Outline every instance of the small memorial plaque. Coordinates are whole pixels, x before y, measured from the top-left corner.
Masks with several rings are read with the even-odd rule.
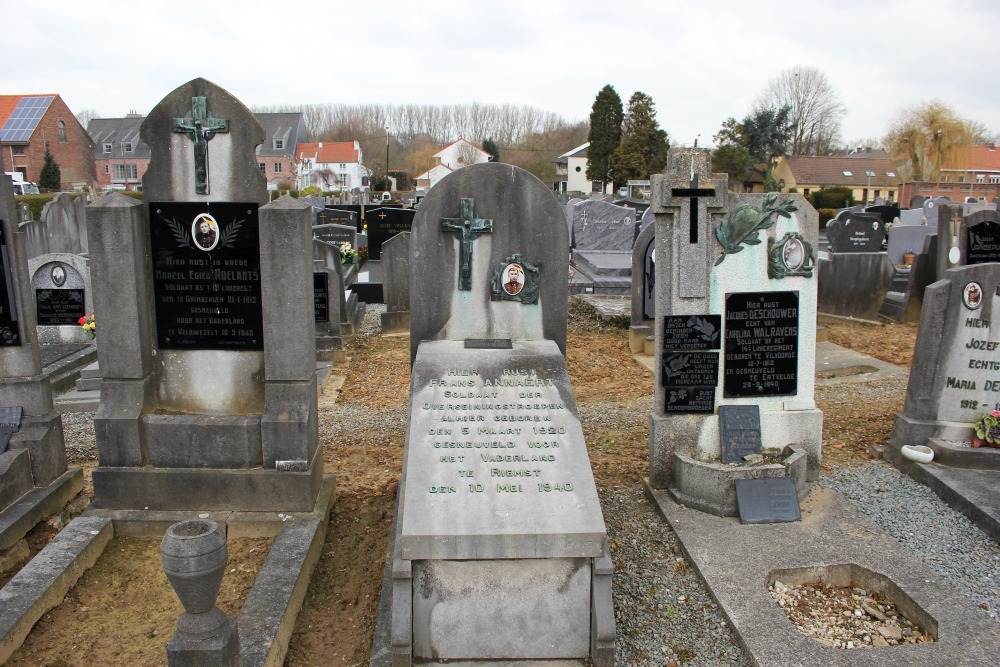
[[[995,262],[1000,262],[1000,225],[992,221],[985,221],[967,227],[967,265]]]
[[[0,407],[0,454],[4,453],[7,449],[11,435],[19,429],[22,416],[22,406],[14,406],[12,407]]]
[[[78,325],[80,318],[86,316],[85,293],[83,289],[35,289],[37,324],[43,326]]]
[[[753,524],[802,521],[795,481],[790,477],[751,479],[740,479],[735,481],[735,486],[741,524]]]
[[[314,273],[314,321],[317,323],[324,323],[329,322],[328,293],[328,274],[324,273]]]
[[[19,346],[21,343],[18,326],[18,320],[12,275],[12,262],[5,236],[3,220],[0,218],[0,346]]]
[[[797,392],[799,300],[798,292],[746,292],[726,294],[726,323],[724,373],[724,397],[793,395]]]
[[[150,203],[151,245],[154,262],[154,296],[158,342],[160,349],[263,350],[263,330],[258,223],[258,204],[252,203],[174,202],[162,203]]]
[[[759,405],[722,405],[719,409],[720,436],[723,463],[735,463],[742,462],[744,457],[751,454],[759,454],[762,450],[760,418]]]
[[[699,316],[665,316],[663,331],[663,350],[705,350],[720,349],[721,315],[701,315]]]
[[[469,349],[512,349],[512,339],[464,339],[464,348]]]
[[[719,352],[664,352],[662,356],[661,383],[665,386],[680,386],[698,385],[715,387],[718,383]]]
[[[668,413],[699,413],[710,414],[715,412],[715,386],[671,386],[666,388],[664,411]]]

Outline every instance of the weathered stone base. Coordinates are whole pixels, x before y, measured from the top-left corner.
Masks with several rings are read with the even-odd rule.
[[[104,509],[129,509],[209,511],[214,510],[308,512],[314,507],[322,476],[322,461],[321,450],[317,450],[309,467],[303,471],[289,471],[267,470],[260,468],[245,470],[223,469],[181,469],[157,468],[150,466],[130,468],[99,467],[92,472],[95,495],[94,507]]]
[[[237,624],[234,619],[227,619],[218,634],[205,639],[187,637],[179,631],[174,634],[166,648],[169,667],[203,667],[214,666],[223,667],[240,665],[240,643]]]
[[[783,451],[784,460],[779,464],[757,465],[731,465],[718,462],[702,462],[678,452],[674,452],[673,479],[668,487],[671,496],[679,503],[687,507],[718,516],[734,517],[739,515],[735,486],[736,479],[759,479],[785,477],[792,477],[795,482],[798,497],[801,502],[809,492],[809,486],[806,480],[806,456],[805,451],[792,444]]]
[[[9,549],[16,544],[40,521],[44,518],[60,512],[81,490],[83,485],[83,475],[80,468],[71,468],[45,487],[30,489],[0,512],[0,550]]]
[[[653,488],[666,489],[674,478],[674,452],[689,453],[700,451],[720,456],[718,415],[683,414],[674,416],[652,415],[650,434],[651,449],[650,456],[650,482]],[[762,448],[783,450],[787,446],[793,445],[806,454],[806,480],[811,481],[818,479],[821,456],[822,434],[822,412],[814,408],[798,410],[760,411]]]
[[[631,325],[629,331],[629,347],[632,354],[647,354],[645,350],[647,338],[653,335],[653,331],[652,322],[639,325]]]
[[[971,439],[973,431],[970,423],[914,419],[902,414],[897,414],[893,429],[889,441],[889,447],[897,450],[904,445],[926,445],[929,438],[939,438],[949,440],[967,441]]]
[[[410,330],[410,311],[400,311],[398,312],[385,312],[381,314],[381,327],[383,335],[390,335],[409,334]]]

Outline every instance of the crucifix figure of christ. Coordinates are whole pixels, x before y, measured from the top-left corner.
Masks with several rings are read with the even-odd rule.
[[[694,170],[693,160],[692,162],[692,169],[688,188],[673,188],[671,191],[671,196],[676,197],[689,197],[689,242],[693,244],[698,243],[699,205],[698,199],[702,197],[715,197],[715,188],[699,188],[699,176]]]
[[[179,133],[187,133],[194,143],[195,185],[197,194],[209,194],[208,143],[216,133],[229,133],[229,121],[213,117],[207,110],[207,99],[203,97],[192,97],[192,112],[183,118],[175,118],[173,131]]]
[[[492,233],[494,221],[476,218],[474,214],[474,199],[468,198],[461,198],[460,203],[461,218],[447,218],[441,219],[441,228],[445,233],[454,232],[461,242],[458,287],[459,291],[471,291],[471,273],[472,247],[473,241],[482,233]]]

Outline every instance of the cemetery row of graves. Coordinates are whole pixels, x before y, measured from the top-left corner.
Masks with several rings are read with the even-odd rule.
[[[91,412],[96,461],[86,478],[89,507],[22,564],[0,592],[0,662],[12,656],[44,614],[67,596],[89,609],[75,583],[87,569],[100,573],[108,545],[127,537],[155,538],[156,545],[133,554],[168,579],[176,595],[166,628],[135,622],[171,665],[279,664],[316,640],[297,618],[315,619],[318,581],[341,588],[363,574],[331,565],[340,529],[379,553],[369,557],[366,611],[371,637],[343,624],[338,646],[356,654],[361,634],[372,664],[533,661],[612,665],[623,655],[621,584],[602,483],[617,466],[670,530],[753,664],[989,664],[1000,645],[1000,628],[838,493],[819,489],[827,450],[816,373],[833,349],[817,338],[817,322],[919,322],[905,397],[887,429],[886,460],[953,503],[996,540],[1000,532],[991,491],[999,476],[996,423],[999,335],[992,333],[994,296],[1000,293],[1000,214],[985,202],[924,201],[918,207],[845,209],[820,233],[817,212],[799,195],[736,195],[702,148],[673,148],[665,172],[653,178],[651,203],[560,200],[533,175],[509,165],[486,163],[460,169],[436,184],[415,210],[328,204],[323,200],[269,199],[253,155],[263,132],[245,105],[208,80],[196,79],[169,93],[145,119],[140,133],[153,152],[141,201],[111,193],[88,206],[57,198],[37,222],[17,210],[9,186],[0,183],[0,443],[0,551],[13,554],[33,527],[79,500],[85,474],[67,460],[66,412]],[[586,376],[607,393],[648,398],[645,431],[597,430],[581,421],[581,389],[568,363],[570,303],[622,303],[620,343],[629,371],[591,356]],[[356,447],[388,448],[373,504],[364,499],[345,453],[325,440],[338,422],[335,375],[347,372],[346,404],[367,392],[360,360],[378,358],[355,346],[373,304],[392,365],[369,374],[397,386],[395,403],[350,413]],[[818,639],[793,623],[773,597],[818,581],[825,587],[873,591],[868,639]],[[347,529],[352,513],[371,515],[385,542]],[[390,419],[395,437],[377,444],[365,436],[367,420]],[[871,362],[847,353],[846,374],[865,376]],[[855,644],[891,654],[848,656]],[[613,457],[616,436],[631,445]]]

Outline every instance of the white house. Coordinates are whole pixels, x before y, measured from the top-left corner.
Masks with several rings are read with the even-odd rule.
[[[358,189],[365,191],[369,189],[371,171],[363,165],[361,148],[358,141],[351,142],[324,142],[299,144],[297,153],[298,173],[295,186],[300,190],[314,184],[323,191],[338,191]]]
[[[446,166],[452,171],[468,165],[489,162],[490,154],[475,146],[462,137],[439,151],[432,156],[438,164]]]
[[[590,143],[588,142],[556,158],[556,176],[555,191],[563,192],[602,193],[601,181],[589,181],[586,176],[588,165],[588,151]],[[603,190],[604,194],[611,194],[613,184],[607,183]]]
[[[438,164],[430,169],[420,174],[415,177],[415,190],[422,192],[426,192],[440,180],[454,170],[442,164]]]

